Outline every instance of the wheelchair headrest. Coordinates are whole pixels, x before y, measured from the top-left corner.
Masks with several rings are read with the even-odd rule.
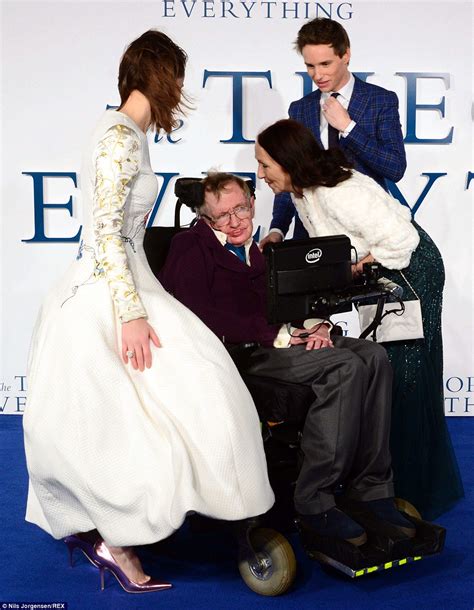
[[[184,177],[177,180],[175,184],[175,188],[174,192],[180,203],[185,205],[190,208],[195,212],[201,205],[204,199],[203,182],[201,178],[196,178]],[[249,179],[244,181],[248,187],[251,194],[253,197],[255,194],[255,186],[252,180]]]
[[[195,211],[201,205],[204,196],[202,180],[198,178],[184,178],[180,178],[176,181],[174,193],[180,202]]]

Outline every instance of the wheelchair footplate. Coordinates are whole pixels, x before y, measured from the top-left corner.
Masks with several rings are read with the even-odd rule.
[[[379,572],[418,561],[425,557],[438,554],[443,550],[446,530],[440,526],[406,515],[416,528],[415,536],[411,539],[397,532],[397,528],[377,519],[373,515],[359,511],[352,511],[344,507],[345,511],[363,526],[367,534],[367,542],[358,547],[342,539],[319,536],[299,518],[295,520],[305,552],[311,558],[334,568],[352,578],[360,577],[367,574]]]

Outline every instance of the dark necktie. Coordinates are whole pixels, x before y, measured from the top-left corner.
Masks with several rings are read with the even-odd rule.
[[[225,247],[225,248],[236,255],[242,262],[246,263],[246,256],[245,247],[244,245],[240,246],[236,246],[232,244],[226,242]]]
[[[329,124],[328,125],[328,149],[334,148],[338,148],[339,146],[339,131],[335,128]],[[339,95],[339,93],[335,92],[331,94],[331,97],[337,98]]]

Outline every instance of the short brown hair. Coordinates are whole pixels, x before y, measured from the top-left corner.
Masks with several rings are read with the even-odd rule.
[[[119,68],[118,85],[121,101],[121,106],[123,106],[133,90],[139,90],[150,102],[152,124],[157,132],[161,129],[168,133],[178,124],[177,114],[182,111],[181,99],[182,95],[181,86],[178,80],[184,78],[185,68],[187,57],[186,53],[167,36],[163,33],[156,30],[149,30],[143,34],[129,45],[122,57]]]
[[[209,172],[202,182],[203,190],[203,200],[199,209],[205,206],[205,199],[206,193],[214,194],[218,200],[222,192],[226,190],[226,188],[230,183],[234,183],[241,188],[248,200],[250,200],[252,194],[246,182],[240,177],[229,173],[221,172]]]
[[[350,47],[350,41],[347,33],[339,22],[327,18],[316,18],[302,26],[298,33],[295,43],[297,50],[301,53],[304,46],[309,45],[329,45],[333,48],[336,55],[342,57]]]

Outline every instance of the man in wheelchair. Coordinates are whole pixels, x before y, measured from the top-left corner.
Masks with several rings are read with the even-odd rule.
[[[304,329],[269,324],[266,319],[265,260],[253,238],[254,198],[246,183],[238,177],[222,173],[211,173],[202,182],[202,201],[197,205],[198,221],[192,228],[175,236],[159,279],[164,287],[198,316],[227,344],[259,343],[239,369],[244,373],[306,386],[311,390],[311,405],[299,416],[303,424],[301,446],[304,457],[294,493],[295,508],[304,527],[318,536],[343,540],[359,547],[367,540],[365,529],[337,506],[349,505],[366,511],[401,537],[412,538],[415,534],[415,526],[395,509],[389,442],[392,372],[383,347],[369,341],[330,335],[330,324],[322,320],[307,321]],[[267,419],[277,421],[286,420],[286,414],[279,412],[267,414]],[[343,485],[343,500],[336,506],[334,493]]]

